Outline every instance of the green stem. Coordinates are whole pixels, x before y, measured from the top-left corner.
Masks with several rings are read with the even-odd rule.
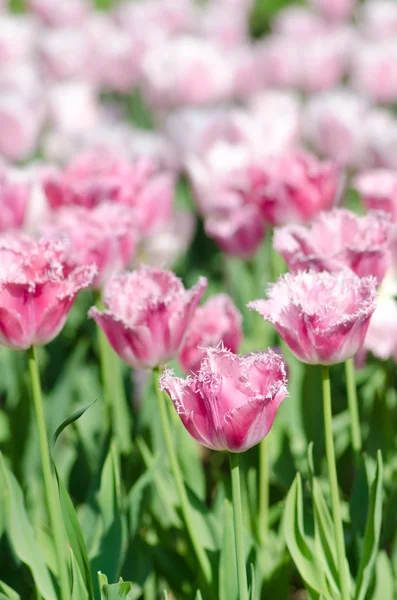
[[[347,388],[348,405],[350,418],[352,442],[353,450],[357,458],[362,449],[362,444],[360,424],[355,375],[354,359],[350,358],[345,363],[345,368]]]
[[[56,481],[54,474],[51,460],[47,435],[41,389],[39,372],[35,348],[31,347],[27,351],[28,363],[31,381],[33,402],[37,428],[38,432],[41,461],[46,500],[50,523],[54,542],[55,554],[58,570],[59,583],[62,600],[70,600],[70,590],[69,585],[67,547],[64,532],[63,520]]]
[[[261,544],[265,543],[268,537],[269,505],[269,466],[270,468],[269,459],[269,449],[268,438],[266,437],[259,443],[259,495],[258,518],[258,537]]]
[[[331,392],[329,370],[329,366],[322,366],[323,405],[325,442],[329,481],[331,496],[332,511],[334,524],[335,538],[340,583],[341,595],[342,600],[349,600],[350,596],[349,591],[349,577],[345,552],[343,525],[341,515],[338,487],[336,463],[332,426],[332,415]]]
[[[189,503],[182,475],[176,454],[172,439],[171,431],[167,415],[165,398],[159,387],[158,377],[161,371],[157,368],[153,370],[153,383],[156,391],[161,424],[170,463],[171,469],[175,482],[179,498],[182,514],[191,543],[197,558],[204,581],[209,591],[211,588],[211,565],[202,545],[200,543],[196,536],[195,530],[192,522]]]
[[[130,415],[127,406],[127,400],[125,394],[121,361],[110,345],[104,332],[98,327],[98,343],[102,382],[104,393],[105,402],[107,407],[112,429],[117,445],[119,452],[124,455],[128,455],[132,449],[130,429]],[[96,293],[96,305],[101,308],[102,306],[100,292]]]
[[[235,546],[238,578],[239,600],[248,600],[248,590],[244,546],[243,527],[241,497],[239,465],[237,453],[229,453],[231,473],[233,509],[235,540]]]

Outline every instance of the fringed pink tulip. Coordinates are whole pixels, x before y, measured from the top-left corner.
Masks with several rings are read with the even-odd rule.
[[[377,169],[364,172],[357,176],[354,181],[354,185],[362,197],[363,202],[367,209],[386,211],[392,217],[393,221],[397,221],[397,171],[382,169]]]
[[[59,333],[64,325],[71,307],[78,292],[92,284],[96,271],[94,265],[71,268],[67,261],[67,250],[62,244],[43,239],[37,242],[27,236],[8,234],[0,239],[0,343],[15,350],[25,350],[34,345],[45,345],[54,339]]]
[[[113,277],[106,286],[104,296],[105,311],[100,311],[93,306],[90,310],[89,315],[105,333],[112,347],[126,363],[135,368],[151,369],[163,364],[177,356],[198,303],[206,287],[206,279],[201,277],[199,281],[191,290],[185,290],[181,281],[171,272],[153,268],[145,267],[135,272]]]
[[[65,205],[77,205],[91,208],[105,201],[123,204],[134,208],[136,212],[137,226],[142,233],[149,234],[168,222],[171,213],[174,191],[174,176],[170,173],[159,171],[153,161],[149,158],[139,159],[135,161],[126,161],[108,152],[93,151],[81,154],[74,159],[63,172],[56,170],[44,177],[43,185],[45,193],[52,208],[57,209]]]
[[[336,273],[306,271],[283,276],[269,288],[268,300],[259,300],[249,303],[248,307],[258,312],[266,320],[272,323],[277,331],[298,359],[305,363],[327,365],[343,362],[354,355],[363,345],[371,316],[376,307],[376,281],[371,277],[361,279],[349,270]]]
[[[259,170],[253,178],[254,186],[257,196],[257,201],[261,209],[265,221],[273,225],[283,225],[293,223],[305,223],[310,221],[320,212],[324,210],[330,210],[337,202],[342,186],[342,177],[339,167],[334,163],[320,161],[310,154],[301,153],[289,154],[268,160],[264,166],[263,171]]]
[[[290,271],[308,270],[336,272],[348,268],[360,277],[373,276],[380,285],[390,263],[390,255],[389,248],[391,228],[390,220],[384,212],[373,212],[365,216],[361,217],[346,209],[335,209],[331,212],[321,214],[308,228],[292,225],[276,230],[274,236],[274,247],[284,258]]]
[[[268,433],[272,425],[279,405],[288,395],[286,374],[283,360],[280,356],[270,350],[266,353],[260,353],[238,356],[225,349],[207,349],[199,373],[184,380],[174,376],[172,371],[166,371],[160,378],[160,385],[170,396],[185,428],[200,444],[215,450],[227,450],[231,452],[243,452],[259,443]]]
[[[135,213],[130,207],[108,203],[104,203],[92,209],[76,206],[65,207],[54,213],[48,223],[43,226],[43,233],[54,239],[65,238],[65,243],[70,242],[70,249],[69,260],[77,265],[94,264],[98,270],[92,286],[98,289],[102,288],[111,275],[119,272],[125,269],[135,253],[138,237],[135,227]]]
[[[221,342],[224,348],[234,353],[237,352],[242,339],[242,329],[241,327],[242,319],[241,315],[235,306],[231,298],[225,294],[218,294],[213,296],[203,305],[197,308],[188,331],[185,341],[179,356],[180,364],[187,373],[198,373],[202,360],[205,355],[205,348],[209,347],[216,348]]]

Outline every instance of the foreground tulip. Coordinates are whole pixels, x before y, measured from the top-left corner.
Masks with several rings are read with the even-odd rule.
[[[135,251],[137,243],[137,234],[135,228],[135,213],[130,207],[108,203],[104,203],[91,210],[84,207],[75,206],[65,207],[54,213],[49,223],[44,226],[43,231],[46,235],[56,238],[65,238],[65,243],[69,241],[70,245],[70,261],[78,265],[85,265],[94,264],[98,271],[92,286],[97,289],[102,288],[111,275],[124,270],[127,266]]]
[[[15,350],[25,350],[34,345],[45,345],[54,339],[63,327],[76,296],[79,291],[90,286],[94,278],[96,270],[94,266],[84,266],[72,268],[68,265],[65,245],[43,239],[37,242],[27,236],[17,235],[7,235],[0,239],[0,260],[2,267],[0,275],[0,343]]]
[[[154,268],[144,267],[130,274],[125,274],[111,278],[106,286],[103,300],[107,310],[101,312],[96,307],[91,308],[89,314],[104,332],[113,348],[126,363],[135,368],[151,369],[164,364],[178,354],[197,305],[206,287],[206,281],[204,277],[190,290],[185,290],[182,283],[172,272]]]
[[[285,275],[269,288],[269,300],[259,300],[249,303],[249,308],[257,311],[266,320],[272,323],[280,335],[298,359],[309,364],[329,365],[343,362],[354,355],[362,347],[368,327],[370,318],[376,307],[376,280],[371,277],[361,279],[349,271],[343,271],[335,274],[326,272],[317,273],[309,271]]]
[[[382,212],[374,212],[362,217],[358,216],[354,213],[345,209],[335,209],[331,212],[321,214],[308,229],[302,226],[286,226],[275,231],[274,238],[274,247],[284,258],[290,271],[308,270],[336,272],[348,268],[360,277],[373,276],[380,285],[389,265],[390,259],[389,247],[391,223],[386,214]]]
[[[197,308],[194,315],[183,346],[179,356],[179,361],[186,373],[198,373],[202,360],[205,355],[205,348],[210,347],[216,348],[221,342],[226,349],[234,353],[237,352],[242,339],[242,334],[241,323],[242,319],[241,315],[235,306],[231,298],[225,294],[218,294],[213,296],[202,306]]]
[[[266,436],[272,425],[279,405],[288,394],[284,362],[281,356],[271,351],[243,356],[238,356],[223,348],[219,349],[207,348],[198,373],[184,380],[174,376],[172,371],[166,371],[160,378],[161,386],[171,398],[186,429],[202,445],[215,450],[228,450],[232,452],[243,452],[257,444]]]

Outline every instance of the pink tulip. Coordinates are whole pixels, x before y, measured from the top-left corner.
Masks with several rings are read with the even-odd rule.
[[[137,244],[137,233],[135,229],[136,220],[134,211],[130,207],[108,203],[103,203],[93,209],[77,206],[65,207],[54,213],[49,222],[42,228],[45,235],[55,239],[63,239],[70,244],[70,250],[69,259],[73,264],[80,265],[94,264],[98,270],[91,287],[101,289],[111,275],[125,269],[135,252]]]
[[[159,379],[161,387],[171,398],[183,424],[192,437],[202,445],[215,450],[227,450],[231,452],[243,452],[259,443],[270,431],[279,405],[288,396],[287,381],[284,363],[281,357],[270,350],[266,353],[260,353],[238,356],[225,349],[216,349],[208,348],[198,373],[185,379],[176,378],[172,371],[166,371]]]
[[[366,36],[371,38],[380,40],[390,37],[394,37],[397,33],[397,5],[395,0],[368,0],[362,5],[361,16],[361,25]]]
[[[357,3],[357,0],[310,0],[312,5],[322,13],[324,17],[330,20],[335,22],[344,21],[348,20],[352,15]]]
[[[382,360],[386,360],[392,357],[397,357],[397,301],[392,297],[380,293],[377,305],[370,322],[364,343],[364,350],[370,350],[373,355]]]
[[[274,20],[273,29],[276,33],[294,38],[303,40],[312,38],[314,35],[323,33],[328,29],[327,25],[321,17],[305,7],[292,5],[279,11]]]
[[[361,166],[374,167],[381,167],[389,169],[397,169],[397,120],[392,113],[384,109],[377,108],[370,111],[365,123],[364,132],[366,144],[367,161]]]
[[[364,38],[356,47],[352,60],[351,77],[353,87],[361,94],[368,97],[376,102],[392,104],[397,101],[397,75],[395,67],[397,59],[397,43],[396,39],[391,38],[380,41],[371,42]]]
[[[327,365],[343,362],[354,355],[362,347],[371,317],[376,307],[376,282],[372,277],[360,278],[350,271],[343,271],[336,273],[306,271],[285,275],[269,288],[269,300],[259,300],[249,303],[248,307],[258,312],[267,321],[271,322],[281,337],[296,357],[304,363]]]
[[[159,109],[168,109],[182,105],[199,105],[222,101],[229,98],[233,90],[233,76],[227,56],[215,44],[197,37],[181,36],[166,41],[153,47],[146,55],[142,67],[142,82],[145,95],[152,107]]]
[[[252,188],[257,196],[257,201],[261,209],[265,221],[273,225],[282,225],[292,223],[305,223],[311,221],[319,212],[330,209],[337,203],[342,184],[342,178],[340,170],[336,164],[329,162],[321,162],[312,155],[301,152],[297,152],[270,159],[264,164],[262,169],[254,169],[252,180]]]
[[[243,258],[247,258],[256,252],[263,240],[265,235],[265,225],[259,209],[254,205],[250,204],[246,204],[234,210],[215,212],[206,217],[204,224],[207,235],[215,240],[221,249],[225,253]]]
[[[308,100],[303,120],[304,133],[309,144],[319,153],[344,165],[361,165],[365,156],[366,138],[364,123],[369,111],[369,104],[365,99],[352,92],[343,89],[339,89],[316,96]]]
[[[87,81],[95,80],[95,71],[93,64],[95,52],[95,47],[85,29],[83,28],[64,27],[46,31],[40,39],[40,63],[46,77],[55,80],[72,80],[79,79]]]
[[[64,326],[70,309],[78,292],[91,284],[95,275],[95,266],[84,266],[71,269],[68,264],[65,247],[59,243],[42,239],[37,242],[27,236],[9,234],[0,239],[0,343],[14,350],[25,350],[34,345],[45,345],[54,339]]]
[[[199,373],[201,362],[205,355],[205,348],[211,347],[216,348],[221,342],[225,348],[233,353],[237,352],[242,339],[242,319],[241,315],[235,306],[231,298],[225,294],[218,294],[213,296],[203,305],[197,308],[194,315],[183,346],[179,356],[179,360],[182,367],[187,373]]]
[[[105,201],[109,201],[126,205],[134,208],[137,218],[137,226],[142,234],[150,234],[170,220],[174,191],[174,177],[171,173],[159,172],[154,162],[148,158],[141,159],[134,161],[128,161],[108,152],[93,151],[80,154],[69,164],[63,172],[55,170],[44,177],[43,185],[45,193],[52,208],[56,209],[66,205],[77,205],[91,208]]]
[[[22,15],[2,14],[0,17],[0,64],[2,68],[8,65],[16,66],[28,61],[31,57],[34,50],[37,37],[37,29],[36,24],[30,16]]]
[[[132,273],[112,277],[105,288],[104,299],[106,310],[102,312],[93,306],[90,310],[89,315],[105,333],[112,347],[126,363],[135,368],[151,369],[163,364],[176,357],[182,345],[194,312],[206,286],[206,279],[202,277],[192,289],[186,291],[181,282],[172,272],[149,267],[144,267]]]
[[[42,107],[38,106],[32,99],[24,95],[18,90],[11,90],[0,94],[0,155],[11,161],[19,161],[27,158],[30,154],[34,152],[37,146],[43,121]]]
[[[0,170],[0,232],[4,232],[11,229],[20,229],[24,224],[30,197],[32,191],[30,183],[24,180],[15,173],[5,170]]]
[[[49,89],[47,98],[48,104],[49,120],[57,132],[72,135],[80,135],[91,130],[98,123],[100,116],[100,108],[97,93],[93,86],[85,82],[71,81],[53,84]]]
[[[80,24],[85,18],[89,11],[89,3],[85,0],[62,0],[55,2],[52,0],[28,0],[29,7],[46,25],[60,27],[58,26],[76,25]]]
[[[393,221],[397,221],[397,171],[382,169],[377,169],[364,172],[357,176],[354,181],[354,185],[360,194],[366,208],[372,210],[381,210],[386,212],[392,217]]]
[[[143,34],[147,35],[148,31],[158,31],[162,34],[163,38],[172,36],[190,31],[193,27],[197,16],[194,4],[189,0],[146,0],[143,2],[122,2],[116,9],[115,14],[117,21],[133,38]]]
[[[354,213],[345,209],[334,209],[333,211],[319,215],[309,228],[293,225],[276,230],[274,236],[274,247],[284,258],[290,271],[308,270],[336,272],[348,268],[360,277],[373,276],[380,285],[390,263],[390,254],[389,249],[390,243],[391,223],[387,215],[382,212],[374,212],[362,217],[358,216]]]

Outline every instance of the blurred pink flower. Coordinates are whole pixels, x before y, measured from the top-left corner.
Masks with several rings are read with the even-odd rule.
[[[386,360],[392,357],[397,358],[397,303],[395,299],[388,295],[384,294],[380,291],[377,305],[370,322],[364,343],[364,349],[371,351],[372,354],[381,360]]]
[[[273,27],[273,31],[279,34],[299,39],[309,39],[314,35],[323,33],[328,29],[327,25],[321,17],[306,7],[291,5],[279,11],[274,20]]]
[[[26,159],[29,155],[34,152],[37,146],[43,122],[43,116],[42,107],[37,104],[36,100],[25,96],[16,89],[12,91],[0,93],[0,155],[11,161],[18,161]]]
[[[52,214],[49,221],[42,228],[42,234],[54,239],[64,239],[65,245],[69,244],[69,259],[72,264],[81,265],[94,264],[98,270],[91,287],[98,289],[102,288],[111,275],[124,270],[129,263],[137,247],[138,235],[135,229],[136,220],[134,211],[129,207],[121,205],[108,203],[103,203],[92,209],[80,206],[67,206]]]
[[[363,30],[365,35],[373,39],[377,39],[381,40],[386,38],[395,36],[397,33],[397,5],[395,0],[366,0],[362,6],[360,13],[360,25]]]
[[[0,170],[0,232],[4,232],[13,229],[19,229],[23,227],[28,208],[28,204],[32,191],[32,187],[30,183],[22,178],[15,172],[4,168]]]
[[[80,134],[93,128],[99,120],[99,101],[97,93],[93,86],[88,83],[80,81],[69,81],[53,84],[48,90],[48,116],[51,124],[57,132],[61,132],[67,134]]]
[[[202,277],[194,287],[186,291],[181,281],[171,272],[149,267],[144,267],[132,273],[112,277],[106,286],[103,300],[107,310],[101,312],[95,306],[90,309],[89,315],[105,333],[112,347],[126,363],[135,368],[153,368],[163,364],[176,357],[182,345],[192,317],[206,286],[206,279]]]
[[[258,312],[267,321],[271,322],[281,337],[296,357],[304,363],[326,365],[340,363],[353,356],[363,345],[371,316],[376,307],[376,282],[372,277],[360,278],[348,270],[335,273],[306,271],[285,275],[269,287],[268,300],[258,300],[249,303],[248,307]]]
[[[145,96],[152,107],[159,109],[169,109],[182,105],[213,103],[228,99],[233,91],[233,76],[228,59],[220,48],[210,42],[200,38],[191,36],[181,36],[166,41],[153,47],[145,56],[142,67],[142,85]]]
[[[336,22],[348,20],[353,14],[355,8],[357,4],[357,0],[310,0],[311,3],[323,16],[331,21],[336,21]]]
[[[117,21],[131,36],[135,37],[142,34],[142,30],[146,35],[151,31],[157,31],[161,33],[163,38],[191,31],[194,26],[197,15],[195,5],[189,0],[146,0],[143,2],[123,2],[115,9],[115,17]]]
[[[2,68],[8,65],[17,65],[28,61],[32,57],[37,39],[37,25],[33,19],[27,15],[0,14],[0,64]]]
[[[248,41],[249,37],[248,25],[249,21],[249,8],[248,3],[232,6],[230,2],[220,1],[209,1],[201,7],[198,23],[198,33],[205,38],[215,42],[225,48],[235,48],[243,45]]]
[[[304,134],[309,144],[322,155],[337,161],[343,165],[361,165],[365,157],[366,143],[366,137],[364,123],[369,110],[368,102],[363,98],[345,89],[339,89],[316,96],[308,100],[303,119]]]
[[[53,80],[64,80],[79,79],[87,81],[95,81],[96,75],[96,71],[94,67],[95,55],[95,48],[85,28],[81,27],[62,27],[51,30],[47,30],[40,38],[39,43],[39,50],[40,64],[43,72],[46,77]]]
[[[95,266],[84,266],[72,269],[68,265],[65,247],[60,243],[44,240],[35,241],[27,236],[6,234],[0,240],[0,343],[15,350],[25,350],[34,345],[45,345],[54,339],[63,327],[70,309],[78,292],[91,284],[95,274]]]
[[[352,86],[361,94],[370,98],[376,102],[385,103],[393,103],[397,101],[397,71],[395,67],[397,60],[397,40],[392,38],[384,40],[372,42],[367,39],[363,39],[357,44],[352,58],[351,75]]]
[[[384,109],[377,108],[370,111],[363,128],[366,142],[366,149],[367,159],[363,166],[366,167],[381,167],[393,169],[397,169],[397,120],[392,113]]]
[[[140,242],[137,260],[142,264],[147,264],[162,268],[172,267],[179,258],[185,255],[192,241],[195,231],[196,222],[195,215],[189,210],[183,210],[179,209],[174,211],[169,221],[163,227],[156,229],[154,233],[143,237]]]
[[[209,347],[216,348],[222,343],[223,347],[232,352],[236,353],[242,340],[242,317],[229,296],[225,294],[218,294],[209,298],[207,302],[196,309],[183,346],[179,355],[179,361],[185,372],[190,373],[198,373],[202,360],[205,355],[205,348]]]
[[[90,6],[87,0],[59,0],[54,2],[54,0],[27,0],[28,5],[31,10],[47,25],[55,27],[73,25],[77,25],[81,23],[89,13]]]
[[[260,207],[265,221],[273,225],[282,225],[294,223],[306,223],[310,221],[321,211],[330,210],[337,202],[343,183],[341,170],[335,163],[320,161],[313,155],[302,152],[295,152],[268,159],[259,169],[254,169],[252,177],[252,191],[257,195],[257,202]]]
[[[291,271],[308,270],[336,272],[348,268],[360,277],[373,276],[380,285],[390,263],[390,243],[391,225],[389,217],[384,212],[373,212],[361,217],[346,209],[334,209],[333,211],[319,215],[309,228],[293,225],[275,230],[273,241],[275,249],[282,255]]]
[[[397,221],[397,171],[382,169],[376,169],[363,172],[356,177],[353,182],[354,186],[358,191],[366,208],[372,210],[379,210],[384,211],[392,217],[393,221]]]
[[[233,256],[237,256],[243,258],[247,258],[255,253],[264,239],[265,233],[265,225],[259,208],[252,204],[246,204],[234,210],[221,210],[208,215],[205,219],[204,223],[206,234],[217,242],[222,251]]]
[[[89,151],[79,155],[67,166],[63,172],[55,170],[44,177],[43,185],[45,193],[52,208],[56,209],[66,205],[78,205],[91,208],[105,201],[109,201],[126,205],[135,209],[137,222],[137,227],[142,234],[146,235],[151,233],[168,222],[171,215],[175,180],[172,173],[159,171],[153,161],[148,158],[131,161],[125,160],[109,152]]]
[[[266,353],[261,353],[238,356],[225,349],[213,349],[207,348],[199,373],[185,379],[175,377],[172,371],[166,371],[159,379],[161,387],[171,398],[183,424],[192,437],[202,445],[215,450],[227,450],[233,452],[243,452],[259,443],[270,431],[279,405],[288,395],[286,374],[282,358],[270,350]]]

